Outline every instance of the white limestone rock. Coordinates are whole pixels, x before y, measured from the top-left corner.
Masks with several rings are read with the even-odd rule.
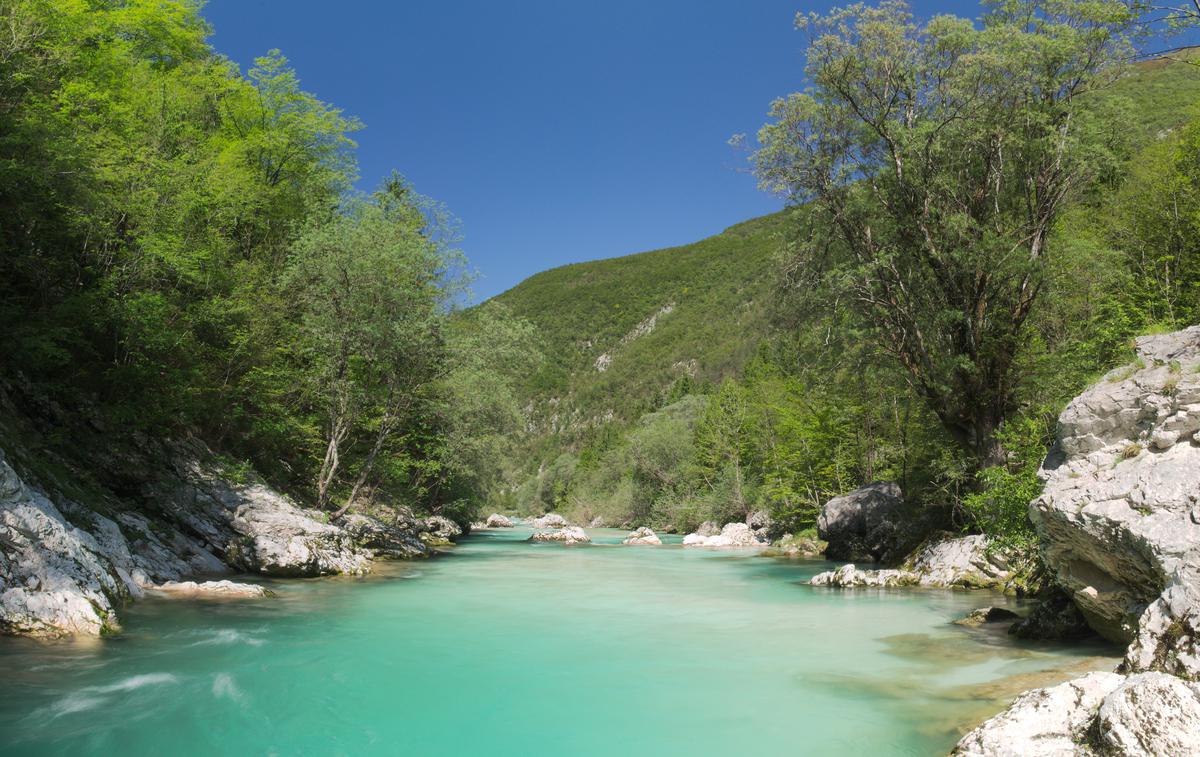
[[[744,548],[756,548],[768,546],[767,542],[760,539],[758,534],[745,523],[727,523],[717,535],[705,536],[698,532],[686,535],[683,540],[683,545],[687,547]]]
[[[1114,371],[1072,401],[1059,418],[1058,443],[1039,473],[1046,482],[1043,494],[1031,504],[1031,516],[1040,535],[1045,562],[1094,629],[1111,640],[1126,643],[1139,640],[1131,671],[1141,670],[1155,655],[1153,633],[1164,633],[1177,621],[1191,625],[1194,592],[1177,576],[1194,574],[1200,566],[1200,452],[1194,436],[1200,425],[1200,326],[1136,340],[1140,363]],[[1189,652],[1189,674],[1200,674]],[[1160,603],[1160,596],[1172,586],[1180,587]]]
[[[1007,710],[985,722],[962,738],[952,753],[961,757],[1027,757],[1031,755],[1042,757],[1074,757],[1093,754],[1087,743],[1088,732],[1105,697],[1121,685],[1123,677],[1114,673],[1096,672],[1056,686],[1032,690],[1020,695]]]
[[[570,526],[570,523],[560,515],[556,513],[549,513],[529,521],[533,528],[539,529],[556,528],[564,528]]]
[[[647,527],[641,527],[631,532],[621,543],[628,545],[662,545],[661,540],[651,528]]]
[[[560,542],[566,545],[571,545],[583,543],[590,543],[591,539],[582,528],[573,526],[550,531],[538,531],[529,537],[529,541],[536,542]]]
[[[157,586],[153,587],[154,591],[171,596],[190,598],[263,598],[272,594],[262,586],[226,580],[198,582],[191,581],[177,582],[166,582]]]
[[[512,528],[515,526],[510,518],[498,513],[493,513],[488,516],[485,522],[485,528]]]

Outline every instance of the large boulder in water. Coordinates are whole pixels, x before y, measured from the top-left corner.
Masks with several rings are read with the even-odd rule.
[[[752,547],[764,547],[768,546],[746,523],[728,523],[721,530],[719,534],[708,536],[697,533],[688,534],[683,541],[683,545],[689,547],[747,548]]]
[[[560,542],[567,545],[572,545],[580,543],[590,543],[590,538],[582,528],[573,526],[551,531],[542,531],[536,532],[529,537],[529,541],[536,542]]]
[[[630,534],[621,543],[628,545],[662,545],[661,540],[651,528],[647,527],[641,527],[629,533]]]
[[[515,526],[510,518],[498,513],[492,513],[486,520],[484,524],[486,528],[512,528]]]
[[[817,521],[818,536],[827,543],[826,554],[831,560],[863,560],[877,562],[902,559],[915,540],[905,509],[902,493],[898,485],[888,482],[876,482],[830,500],[822,508]]]
[[[1198,676],[1200,663],[1189,642],[1200,632],[1197,578],[1200,573],[1200,447],[1196,435],[1200,425],[1200,326],[1180,332],[1137,339],[1138,364],[1115,370],[1071,402],[1060,416],[1057,443],[1042,467],[1045,490],[1031,505],[1031,516],[1039,534],[1045,563],[1093,628],[1112,641],[1136,642],[1126,662],[1129,672],[1158,669]]]
[[[819,574],[810,580],[810,584],[820,586],[850,587],[859,586],[922,586],[934,588],[988,588],[1005,590],[1016,575],[1015,564],[1021,559],[1014,550],[995,544],[987,537],[979,535],[961,537],[943,537],[929,541],[918,550],[898,569],[874,570],[861,571],[851,564],[840,569]]]

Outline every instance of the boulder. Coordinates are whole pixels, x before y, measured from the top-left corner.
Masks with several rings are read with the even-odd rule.
[[[931,541],[915,553],[898,569],[861,571],[852,565],[818,575],[809,581],[812,585],[845,587],[860,586],[921,586],[935,588],[987,588],[1004,589],[1014,574],[1010,568],[1013,561],[1013,551],[996,548],[983,536],[948,537]]]
[[[918,575],[908,571],[892,569],[861,571],[854,564],[847,564],[834,571],[823,572],[810,579],[810,585],[843,588],[863,587],[884,588],[914,586],[918,585],[920,579]]]
[[[485,527],[488,528],[512,528],[515,526],[510,518],[498,513],[493,513],[486,518]]]
[[[771,531],[774,526],[774,521],[766,511],[762,510],[758,510],[750,513],[746,517],[745,522],[756,535],[760,541],[769,542]]]
[[[641,527],[629,533],[628,537],[623,540],[622,544],[633,545],[661,545],[662,543],[660,539],[654,531],[648,527]]]
[[[1163,673],[1144,673],[1126,677],[1115,673],[1095,672],[1053,687],[1032,690],[1019,696],[1006,711],[990,719],[966,735],[952,754],[975,757],[1042,755],[1156,757],[1163,755],[1200,755],[1200,686]]]
[[[590,538],[582,528],[572,526],[551,531],[542,531],[536,532],[530,536],[528,540],[532,542],[560,542],[567,545],[573,545],[579,543],[590,543]]]
[[[198,583],[193,581],[177,582],[166,582],[153,588],[158,592],[173,596],[192,598],[260,598],[273,595],[268,590],[259,585],[235,582],[227,580],[207,581]]]
[[[1088,732],[1105,697],[1121,685],[1123,677],[1114,673],[1096,672],[1059,685],[1028,691],[1018,697],[1006,711],[990,719],[963,737],[951,754],[966,757],[1025,757],[1029,755],[1084,755],[1092,753],[1086,744]]]
[[[1020,616],[1016,613],[1005,608],[995,607],[986,607],[973,610],[964,617],[954,622],[955,624],[970,627],[978,627],[995,623],[1018,621]]]
[[[339,574],[361,574],[369,571],[369,557],[346,531],[334,525],[317,520],[319,514],[303,511],[282,495],[261,484],[239,487],[237,494],[241,502],[233,514],[230,524],[237,535],[226,547],[226,560],[232,565],[244,570],[273,576],[300,577]]]
[[[1130,672],[1153,668],[1177,639],[1193,637],[1196,595],[1192,578],[1200,567],[1200,448],[1194,435],[1200,426],[1200,326],[1180,332],[1137,339],[1138,363],[1112,372],[1071,402],[1059,418],[1058,441],[1039,472],[1046,484],[1042,495],[1031,504],[1031,515],[1040,537],[1045,563],[1092,627],[1108,639],[1124,643],[1138,641],[1127,664]],[[1195,656],[1187,651],[1166,663],[1173,671],[1200,675]]]
[[[705,521],[693,532],[697,535],[704,537],[716,536],[720,534],[721,528],[715,521]]]
[[[698,532],[684,536],[683,545],[691,547],[746,548],[762,547],[769,546],[766,542],[759,539],[758,535],[745,523],[727,523],[717,535],[705,536]]]
[[[564,528],[570,525],[568,521],[560,515],[555,513],[549,513],[529,521],[533,528],[541,529],[554,528]]]
[[[823,554],[826,546],[824,542],[814,536],[802,534],[801,535],[785,534],[772,544],[772,555],[778,555],[788,557],[809,557],[814,558]]]
[[[432,551],[421,537],[425,524],[399,513],[393,523],[387,523],[377,518],[360,514],[351,513],[344,516],[337,524],[349,534],[357,545],[370,551],[372,556],[394,559],[407,559],[431,555]]]
[[[442,544],[455,541],[464,534],[462,528],[452,520],[444,516],[434,515],[424,519],[425,533],[431,542]]]
[[[1157,757],[1161,755],[1200,755],[1200,684],[1185,682],[1176,677],[1160,673],[1143,673],[1129,677],[1105,697],[1099,708],[1093,728],[1095,746],[1101,754],[1127,755],[1131,757]]]
[[[877,562],[901,559],[914,542],[900,487],[893,483],[876,482],[830,500],[823,506],[817,520],[818,537],[829,543],[825,553],[831,560],[863,560]]]

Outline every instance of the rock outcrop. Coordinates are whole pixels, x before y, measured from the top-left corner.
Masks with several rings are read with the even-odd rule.
[[[961,740],[952,754],[967,757],[1022,757],[1026,755],[1070,755],[1076,757],[1099,757],[1103,756],[1152,757],[1200,754],[1200,686],[1163,673],[1144,673],[1126,677],[1115,673],[1095,672],[1056,686],[1029,691],[1017,698],[1009,709],[984,723]]]
[[[759,539],[758,535],[746,523],[727,523],[717,535],[705,536],[698,532],[684,536],[683,543],[684,547],[749,548],[768,547],[766,542]]]
[[[415,557],[431,551],[417,536],[424,525],[399,514],[393,524],[363,515],[348,515],[336,524],[329,523],[325,514],[306,510],[260,482],[233,483],[223,475],[206,449],[193,444],[177,446],[144,481],[141,496],[123,500],[98,491],[87,506],[60,492],[34,485],[22,478],[0,453],[0,632],[39,636],[96,635],[118,631],[117,611],[123,603],[148,591],[220,593],[228,582],[187,586],[176,583],[189,576],[244,572],[273,576],[310,576],[367,572],[374,557]]]
[[[628,545],[662,545],[661,540],[651,528],[647,527],[641,527],[629,533],[630,534],[621,543]]]
[[[898,569],[872,570],[862,571],[852,564],[814,576],[810,583],[816,586],[849,587],[884,587],[917,586],[944,588],[990,588],[1005,590],[1014,576],[1015,552],[992,545],[985,536],[973,535],[932,540],[916,552]]]
[[[1046,483],[1043,494],[1031,504],[1031,516],[1041,539],[1044,559],[1054,576],[1097,633],[1124,644],[1136,640],[1126,664],[1131,672],[1155,668],[1168,661],[1178,670],[1200,675],[1191,651],[1173,652],[1163,647],[1181,648],[1178,641],[1196,634],[1196,577],[1200,569],[1200,449],[1194,436],[1200,425],[1200,326],[1180,332],[1137,339],[1138,363],[1112,372],[1071,402],[1059,419],[1058,442],[1040,472]]]
[[[1056,686],[1032,690],[1020,695],[1006,711],[990,719],[964,737],[952,753],[964,757],[1024,757],[1028,755],[1086,755],[1087,734],[1105,698],[1122,684],[1123,678],[1115,673],[1095,672]]]
[[[10,633],[44,636],[71,634],[99,635],[119,630],[115,610],[122,602],[142,592],[130,576],[119,574],[92,535],[68,522],[50,499],[40,492],[27,486],[0,455],[0,563],[0,630]]]
[[[572,545],[582,543],[590,543],[591,539],[581,527],[571,526],[551,531],[542,531],[536,532],[529,537],[529,541],[534,542],[560,542],[567,545]]]
[[[900,488],[895,483],[876,482],[830,500],[823,506],[817,520],[818,537],[827,542],[826,556],[834,560],[885,562],[898,562],[919,542],[920,536],[907,512]]]
[[[1045,562],[1071,603],[1044,604],[1029,621],[1041,614],[1070,628],[1072,613],[1077,610],[1092,629],[1110,639],[1130,644],[1117,674],[1097,673],[1052,688],[1026,692],[1005,712],[984,723],[961,741],[955,754],[1200,755],[1200,684],[1193,683],[1200,675],[1197,634],[1200,629],[1200,439],[1200,327],[1137,339],[1138,363],[1112,372],[1071,402],[1059,419],[1058,441],[1039,472],[1046,487],[1030,508]]]
[[[498,513],[493,513],[488,516],[484,524],[486,528],[512,528],[515,526],[510,518]]]

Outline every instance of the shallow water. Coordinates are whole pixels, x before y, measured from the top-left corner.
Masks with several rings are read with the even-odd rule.
[[[1019,690],[1064,679],[1077,671],[1112,668],[1111,650],[1016,645],[1002,633],[965,630],[949,622],[976,607],[1007,601],[993,594],[976,592],[840,590],[809,588],[804,582],[828,562],[767,560],[750,552],[613,546],[623,533],[593,529],[594,546],[524,543],[529,530],[482,532],[441,560],[385,566],[370,578],[273,582],[276,598],[247,601],[146,600],[124,611],[124,635],[103,641],[51,643],[0,639],[0,753],[8,755],[406,754],[411,755],[735,755],[780,750],[809,754],[945,754],[965,726],[997,710]]]

